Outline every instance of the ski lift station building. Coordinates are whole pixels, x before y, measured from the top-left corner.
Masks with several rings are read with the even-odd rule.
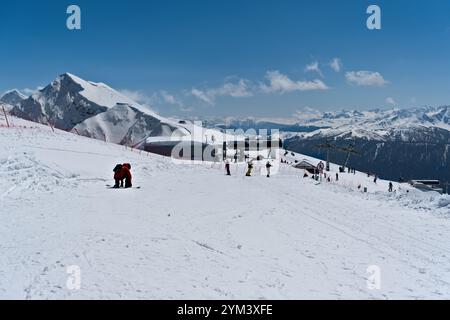
[[[306,160],[302,160],[302,161],[295,165],[294,168],[299,169],[305,170],[310,173],[313,174],[315,174],[317,171],[317,167]]]

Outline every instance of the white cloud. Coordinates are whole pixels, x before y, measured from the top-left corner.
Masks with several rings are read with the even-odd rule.
[[[36,92],[43,89],[45,87],[41,86],[36,87],[38,88],[32,89],[28,88],[24,88],[24,89],[18,91],[28,96],[30,96]]]
[[[189,107],[186,106],[183,101],[171,94],[164,90],[159,91],[159,95],[164,103],[165,103],[179,107],[180,110],[184,112],[192,112],[193,110],[193,108]]]
[[[391,98],[393,97],[390,97],[386,98],[386,103],[392,106],[395,106],[397,104],[395,100],[396,99]]]
[[[214,100],[208,96],[209,95],[205,92],[204,91],[193,88],[191,92],[193,96],[209,104],[213,104],[214,102]]]
[[[319,74],[321,76],[323,76],[319,66],[319,63],[316,61],[312,63],[307,65],[305,68],[305,72],[315,72]]]
[[[214,93],[217,95],[224,96],[230,95],[229,96],[237,98],[244,97],[248,97],[253,96],[253,94],[250,89],[249,86],[250,86],[248,81],[243,79],[240,79],[238,83],[229,83],[231,82],[226,83]]]
[[[306,107],[301,110],[297,110],[293,115],[294,118],[300,120],[308,120],[319,119],[322,117],[322,113],[316,109],[308,107]]]
[[[167,104],[177,106],[180,110],[184,112],[189,112],[194,110],[189,107],[185,106],[183,101],[175,96],[164,90],[154,93],[150,96],[139,91],[130,90],[126,89],[123,89],[119,92],[153,111],[155,105]]]
[[[160,90],[160,96],[161,96],[163,101],[166,103],[174,105],[178,105],[180,106],[183,104],[182,101],[181,101],[174,96],[170,94],[166,91],[162,90],[161,92]]]
[[[270,71],[266,73],[266,78],[269,82],[269,84],[262,84],[261,87],[262,91],[266,93],[283,93],[295,91],[327,90],[328,89],[327,85],[320,80],[317,79],[312,81],[293,81],[287,76],[283,74],[278,71]]]
[[[127,97],[140,104],[147,105],[151,105],[154,101],[155,97],[146,95],[146,94],[139,91],[124,89],[122,89],[118,91]]]
[[[342,68],[343,65],[340,59],[339,58],[335,58],[329,63],[331,64],[329,64],[332,69],[336,72],[340,72]]]
[[[211,89],[201,90],[194,88],[191,90],[191,94],[195,97],[209,104],[213,105],[215,102],[217,97],[224,96],[228,96],[236,98],[248,97],[253,96],[250,83],[244,79],[240,79],[237,83],[227,82],[221,87]]]
[[[349,83],[354,84],[360,86],[376,86],[380,87],[385,85],[390,82],[385,80],[381,74],[377,72],[367,71],[352,71],[346,73],[346,78]]]

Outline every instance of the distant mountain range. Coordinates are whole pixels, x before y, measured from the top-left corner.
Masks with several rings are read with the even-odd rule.
[[[404,132],[419,129],[435,128],[450,131],[450,106],[443,106],[441,107],[425,107],[406,109],[360,111],[321,112],[313,110],[296,113],[296,120],[283,121],[271,120],[260,120],[255,118],[239,119],[229,118],[225,119],[211,119],[204,121],[210,126],[225,129],[231,129],[240,128],[245,130],[250,129],[277,129],[289,135],[288,133],[303,137],[328,137],[345,136],[350,134],[354,137],[359,137],[367,139],[384,140],[388,140],[399,132]],[[406,134],[403,138],[408,140],[409,136]]]

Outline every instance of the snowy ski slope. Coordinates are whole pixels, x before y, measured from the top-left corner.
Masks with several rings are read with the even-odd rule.
[[[314,298],[341,299],[450,298],[450,202],[449,197],[423,193],[395,184],[396,193],[387,194],[387,181],[379,181],[377,185],[363,174],[341,174],[340,182],[318,184],[311,178],[302,179],[303,172],[284,165],[269,179],[264,176],[264,162],[257,163],[254,177],[244,177],[245,164],[232,164],[232,177],[226,177],[221,164],[179,165],[169,159],[57,130],[53,132],[49,127],[13,118],[14,128],[0,127],[0,298],[37,299],[123,298],[128,299],[310,299]],[[133,165],[134,185],[142,189],[110,190],[105,186],[112,183],[112,170],[115,164],[127,161]],[[81,289],[69,290],[66,286],[69,275],[66,268],[76,265],[81,269]],[[367,268],[374,265],[381,269],[380,290],[369,290]],[[367,185],[369,193],[364,194],[355,187],[360,183]]]

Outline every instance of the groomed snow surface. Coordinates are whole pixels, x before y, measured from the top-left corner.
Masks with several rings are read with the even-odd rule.
[[[280,166],[280,172],[269,179],[257,172],[265,163],[259,163],[254,177],[244,177],[245,166],[232,164],[232,177],[225,176],[221,164],[178,165],[169,159],[86,138],[13,118],[16,128],[0,128],[0,298],[7,299],[135,299],[376,299],[415,298],[450,299],[450,202],[447,196],[423,194],[395,184],[396,193],[387,194],[387,182],[379,181],[377,186],[363,174],[342,174],[339,182],[317,184],[312,178],[302,179],[303,172],[284,165]],[[112,183],[112,170],[115,163],[131,162],[135,185],[142,189],[112,190],[105,186]],[[69,266],[79,266],[81,273],[81,289],[72,291],[67,287]],[[379,266],[381,289],[370,290],[367,284],[369,266]],[[364,194],[355,187],[360,183],[368,186],[369,193]]]

